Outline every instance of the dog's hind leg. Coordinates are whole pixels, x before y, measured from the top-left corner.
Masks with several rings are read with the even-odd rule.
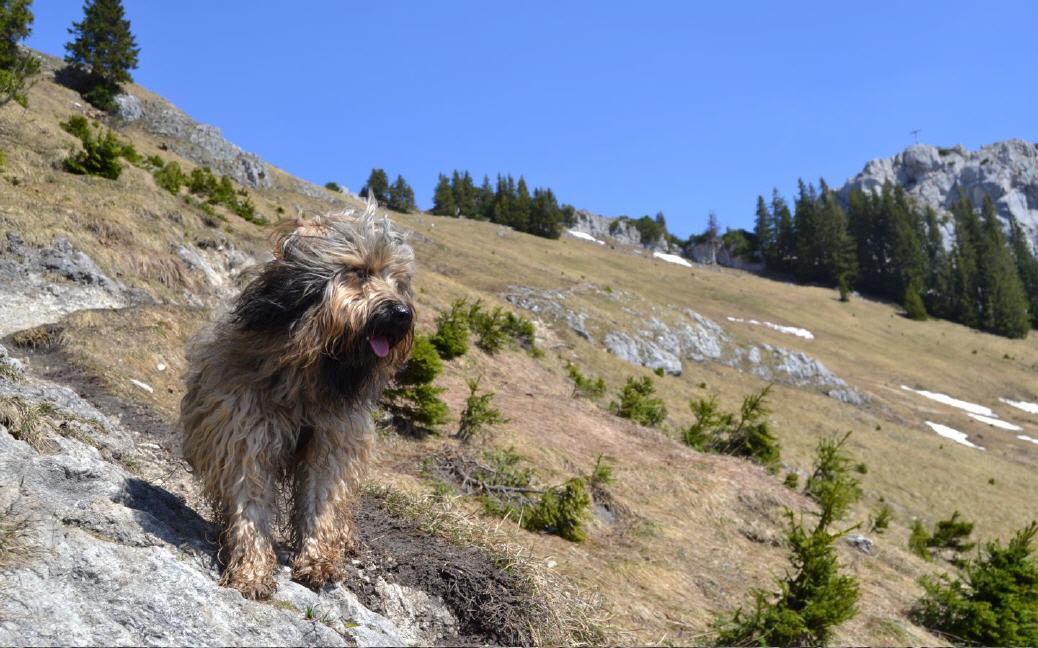
[[[346,421],[338,419],[315,423],[313,435],[296,459],[294,492],[294,530],[296,545],[296,556],[293,563],[293,579],[316,588],[341,577],[340,569],[347,550],[353,542],[352,525],[353,504],[356,498],[362,471],[370,455],[373,442],[373,430],[369,412],[353,412]]]

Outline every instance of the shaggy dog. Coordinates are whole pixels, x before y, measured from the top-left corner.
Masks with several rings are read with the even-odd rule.
[[[206,331],[188,352],[187,390],[181,404],[183,451],[222,522],[221,555],[225,568],[220,584],[238,589],[247,598],[266,598],[277,589],[273,574],[277,562],[272,538],[279,484],[290,484],[292,492],[293,579],[315,588],[338,578],[345,551],[352,545],[352,504],[373,443],[372,411],[388,380],[404,364],[413,343],[414,315],[411,284],[415,270],[413,251],[388,219],[375,217],[375,206],[370,202],[362,215],[349,212],[287,223],[275,236],[274,256],[240,294],[233,308]]]

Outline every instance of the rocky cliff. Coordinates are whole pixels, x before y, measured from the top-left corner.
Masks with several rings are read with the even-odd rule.
[[[1014,139],[994,143],[970,152],[960,145],[945,149],[925,144],[912,145],[891,158],[870,160],[860,173],[849,180],[838,192],[844,200],[854,188],[866,191],[879,190],[887,180],[902,186],[911,197],[942,212],[949,210],[963,192],[978,206],[986,194],[992,198],[1002,219],[1007,223],[1013,219],[1022,226],[1033,242],[1038,234],[1038,144]]]

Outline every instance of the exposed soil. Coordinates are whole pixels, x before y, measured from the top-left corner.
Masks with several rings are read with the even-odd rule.
[[[444,640],[444,645],[480,645],[488,643],[502,645],[529,645],[532,641],[530,627],[536,620],[533,615],[539,607],[517,579],[495,564],[486,554],[474,547],[460,547],[418,529],[411,521],[394,516],[375,498],[363,497],[357,512],[356,523],[361,542],[356,557],[360,565],[350,565],[348,583],[364,604],[380,611],[381,604],[374,585],[378,575],[389,582],[419,589],[442,600],[460,622],[461,636]]]

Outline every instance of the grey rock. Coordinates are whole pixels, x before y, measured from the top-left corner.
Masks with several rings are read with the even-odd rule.
[[[1038,149],[1034,143],[1015,139],[991,144],[970,152],[960,145],[949,148],[939,148],[925,144],[914,144],[892,158],[870,160],[859,174],[848,180],[838,193],[845,203],[851,190],[880,191],[887,180],[903,187],[908,195],[923,205],[931,207],[946,215],[964,192],[978,208],[987,194],[991,197],[1005,227],[1014,219],[1020,224],[1034,246],[1038,235]],[[944,225],[945,243],[949,247],[955,239],[950,221]]]
[[[661,237],[660,240],[643,243],[637,229],[630,223],[615,217],[608,217],[595,214],[585,210],[577,210],[574,214],[575,222],[569,229],[591,235],[600,240],[613,241],[620,244],[634,246],[643,246],[655,251],[669,252],[671,247],[665,238]]]
[[[619,358],[634,364],[640,365],[655,370],[661,367],[664,372],[673,375],[679,375],[683,372],[680,360],[670,351],[659,346],[656,342],[648,340],[642,337],[634,337],[622,332],[609,332],[604,339],[604,343],[608,351]]]
[[[296,192],[310,198],[341,207],[346,207],[347,203],[343,198],[343,194],[349,194],[345,190],[342,192],[333,192],[322,187],[303,181],[297,181],[295,186]]]
[[[6,249],[0,249],[0,319],[0,336],[42,324],[51,323],[76,310],[92,308],[118,308],[128,305],[133,294],[120,283],[105,275],[90,257],[59,236],[49,248],[37,249],[27,246],[16,232],[7,232]]]
[[[869,555],[872,555],[874,548],[874,542],[870,539],[860,534],[853,534],[845,537],[845,542],[862,553]]]
[[[198,164],[208,166],[215,172],[232,178],[240,183],[258,189],[272,187],[272,179],[268,168],[256,155],[246,152],[224,138],[220,130],[214,126],[198,123],[166,101],[158,98],[143,100],[127,93],[117,96],[118,114],[124,123],[136,125],[151,134],[170,138],[169,146],[176,153]]]
[[[140,101],[136,96],[126,93],[117,95],[114,99],[117,107],[116,116],[126,122],[136,122],[144,117],[144,109]]]
[[[43,269],[56,272],[72,282],[88,285],[97,285],[113,291],[121,287],[103,273],[89,256],[73,247],[69,241],[63,237],[57,237],[51,247],[41,251],[39,257],[39,264]]]

